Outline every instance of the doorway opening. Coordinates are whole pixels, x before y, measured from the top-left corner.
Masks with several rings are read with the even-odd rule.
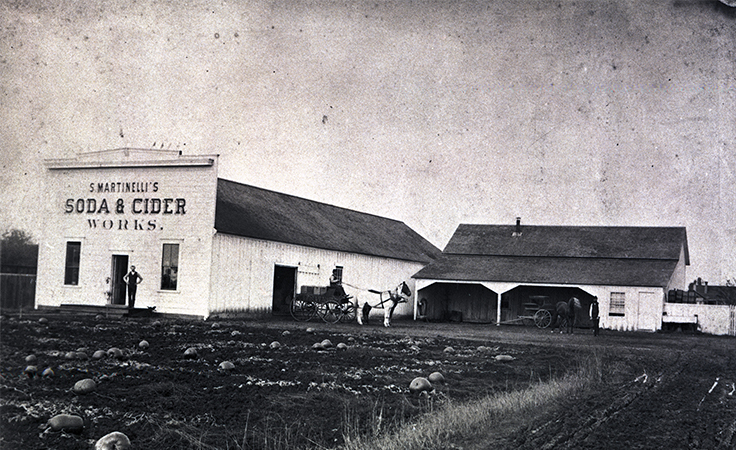
[[[124,279],[128,269],[128,255],[112,255],[111,280],[111,304],[116,305],[126,305],[126,287]]]
[[[296,267],[275,265],[274,272],[273,292],[272,311],[273,315],[289,315],[289,306],[295,294],[297,269]]]

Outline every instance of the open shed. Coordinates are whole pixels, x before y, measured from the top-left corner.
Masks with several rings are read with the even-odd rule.
[[[593,297],[599,297],[602,328],[655,331],[661,328],[665,295],[669,289],[685,285],[685,267],[690,264],[685,227],[522,226],[519,218],[516,225],[492,225],[460,224],[440,257],[415,274],[417,293],[417,311],[430,320],[458,320],[499,324],[518,323],[518,319],[528,314],[530,306],[546,307],[574,296],[582,300],[583,308],[578,314],[578,324],[587,325],[589,304]]]

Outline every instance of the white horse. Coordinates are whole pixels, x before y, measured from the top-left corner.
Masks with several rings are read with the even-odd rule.
[[[411,291],[404,281],[394,289],[381,291],[370,289],[361,289],[351,285],[343,283],[346,293],[352,296],[356,306],[356,316],[357,320],[360,325],[367,324],[370,310],[374,308],[382,308],[384,311],[384,319],[383,323],[385,327],[390,327],[391,318],[395,308],[400,303],[408,302],[411,295]],[[372,299],[372,301],[367,300],[367,293],[377,294],[379,296],[378,300]]]

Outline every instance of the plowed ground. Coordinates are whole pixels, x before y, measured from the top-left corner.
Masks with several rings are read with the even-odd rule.
[[[0,333],[0,448],[92,449],[96,440],[113,430],[127,434],[136,449],[337,448],[349,434],[383,432],[405,424],[449,402],[463,402],[486,395],[519,389],[573,372],[596,358],[603,363],[602,379],[592,388],[550,406],[532,419],[512,420],[507,432],[456,444],[456,448],[585,448],[733,448],[736,443],[736,341],[732,338],[674,334],[605,333],[595,339],[587,329],[563,335],[530,327],[498,327],[486,325],[397,322],[387,330],[376,323],[363,327],[353,324],[298,323],[286,320],[256,321],[229,320],[217,322],[71,317],[49,314],[47,323],[39,323],[39,317],[2,318]],[[440,371],[447,381],[429,395],[413,396],[407,389],[413,378]],[[86,421],[82,433],[52,432],[45,423],[60,413],[80,415]],[[50,367],[55,375],[47,377],[25,375],[26,356],[36,355],[38,372]],[[94,379],[98,387],[90,394],[75,394],[71,387],[85,377]],[[95,351],[121,348],[124,358],[90,358]],[[312,345],[327,338],[334,345],[321,351]],[[228,371],[218,369],[223,360],[233,362],[235,369]],[[184,357],[185,349],[197,348],[198,358]],[[496,361],[498,355],[512,355],[513,361]],[[145,350],[137,345],[144,339],[151,345]]]

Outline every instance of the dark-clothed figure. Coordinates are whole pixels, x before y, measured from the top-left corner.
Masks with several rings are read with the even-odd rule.
[[[340,277],[339,277],[337,269],[333,270],[329,280],[329,287],[334,290],[334,296],[340,298],[345,297],[346,294],[342,286],[342,282]]]
[[[598,298],[594,297],[590,307],[590,317],[592,322],[593,328],[593,335],[598,337],[599,333],[599,324],[600,320],[599,313],[599,307]]]
[[[131,270],[124,276],[124,280],[127,285],[128,299],[128,305],[130,309],[134,308],[136,296],[137,286],[142,280],[142,276],[135,270],[135,266],[131,266]]]

